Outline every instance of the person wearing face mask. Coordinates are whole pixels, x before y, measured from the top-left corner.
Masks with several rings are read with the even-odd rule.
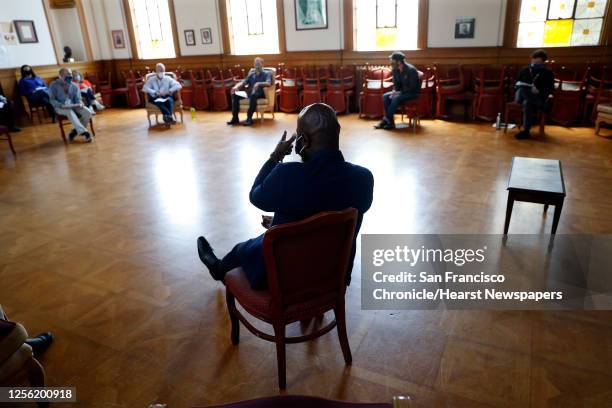
[[[157,63],[155,70],[155,75],[149,77],[142,89],[148,94],[149,101],[157,106],[161,110],[166,127],[176,123],[173,117],[174,107],[174,99],[173,94],[182,88],[181,84],[173,78],[171,76],[165,75],[165,66],[161,63]]]
[[[49,90],[44,80],[35,74],[31,66],[27,65],[23,65],[21,68],[21,77],[18,83],[18,87],[21,94],[27,99],[30,104],[40,106],[44,106],[53,122],[55,122],[55,111],[53,106],[50,102],[49,94]]]
[[[420,77],[423,75],[413,66],[405,61],[405,55],[401,52],[394,52],[390,57],[393,68],[393,82],[394,90],[383,95],[384,108],[385,112],[384,116],[380,123],[374,126],[377,129],[385,129],[390,130],[395,128],[394,115],[398,108],[404,103],[418,98],[421,87],[421,82]]]
[[[355,254],[355,242],[365,213],[372,205],[374,180],[372,173],[366,168],[346,162],[339,148],[340,125],[333,108],[323,103],[316,103],[303,108],[298,117],[296,134],[287,139],[285,131],[276,147],[260,170],[250,191],[249,198],[252,204],[263,211],[275,213],[272,220],[266,227],[298,221],[324,211],[337,211],[352,207],[359,211],[353,244],[351,261],[347,273],[347,286],[350,282],[352,264]],[[238,267],[242,268],[251,286],[255,289],[264,289],[267,285],[267,276],[262,247],[263,235],[238,244],[222,259],[217,258],[208,241],[203,236],[197,239],[198,256],[208,269],[213,279],[222,281],[228,271]],[[293,162],[283,163],[284,157],[290,153],[295,141],[295,152],[302,158],[301,162]]]
[[[523,130],[516,134],[516,139],[526,139],[530,137],[530,129],[532,125],[534,116],[536,115],[538,110],[545,110],[547,101],[554,88],[554,75],[552,71],[546,68],[544,64],[547,59],[547,53],[543,50],[536,50],[531,55],[531,61],[530,65],[521,69],[517,75],[515,101],[522,105],[523,113]]]
[[[94,107],[97,111],[105,109],[103,105],[97,101],[93,90],[93,86],[87,79],[83,78],[79,71],[75,71],[73,81],[79,87],[84,103],[90,110],[93,115],[95,115]]]
[[[264,70],[263,66],[264,60],[258,56],[254,61],[254,67],[243,81],[239,82],[231,89],[232,105],[232,119],[226,123],[229,125],[235,125],[239,123],[238,113],[240,106],[240,100],[244,98],[236,94],[237,91],[246,90],[249,100],[249,107],[247,113],[247,118],[243,125],[248,126],[253,124],[252,116],[257,106],[257,100],[265,97],[263,88],[271,86],[272,82],[272,76],[270,72]]]
[[[50,86],[50,100],[58,114],[66,116],[75,128],[69,133],[68,140],[73,141],[77,135],[82,135],[86,142],[91,142],[92,138],[90,134],[87,130],[87,126],[91,118],[91,111],[83,105],[79,88],[73,81],[73,77],[71,69],[67,68],[61,68],[59,72],[59,78],[54,81]]]

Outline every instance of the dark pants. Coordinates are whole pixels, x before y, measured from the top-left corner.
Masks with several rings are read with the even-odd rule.
[[[385,115],[387,122],[393,124],[394,122],[394,115],[400,105],[404,103],[417,98],[418,94],[407,93],[405,94],[398,94],[396,97],[392,98],[393,92],[386,92],[383,96]]]
[[[13,109],[12,104],[7,100],[4,105],[0,110],[0,125],[4,125],[10,129],[15,126],[15,118]]]
[[[539,110],[543,110],[545,106],[546,97],[543,97],[538,94],[533,94],[529,88],[525,87],[521,87],[516,91],[515,98],[516,102],[522,105],[523,113],[523,127],[525,131],[529,132],[534,120],[534,118]]]
[[[173,114],[174,104],[174,100],[172,96],[167,96],[163,97],[168,99],[164,102],[157,102],[153,101],[158,97],[153,97],[149,94],[149,101],[157,106],[161,111],[164,116],[172,116]]]
[[[263,235],[235,245],[231,251],[221,259],[217,269],[223,275],[233,269],[240,267],[243,269],[244,273],[252,288],[257,289],[265,289],[267,286],[267,277],[265,263],[263,253]]]
[[[49,96],[47,92],[43,90],[38,90],[28,97],[27,98],[31,104],[44,106],[48,113],[51,118],[55,118],[55,111],[53,106],[50,102]]]
[[[87,107],[91,107],[92,103],[96,100],[96,98],[91,88],[86,88],[85,92],[84,90],[81,91],[82,98],[83,98]]]
[[[249,99],[249,108],[247,112],[247,119],[252,119],[253,113],[255,112],[257,105],[257,100],[265,97],[264,90],[260,88],[250,94]],[[232,97],[232,120],[238,120],[238,114],[240,107],[240,100],[244,98],[242,98],[234,94]]]

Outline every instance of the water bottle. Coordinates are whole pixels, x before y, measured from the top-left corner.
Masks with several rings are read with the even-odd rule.
[[[496,130],[499,130],[501,127],[501,113],[498,113],[496,119],[496,125],[495,123]]]
[[[196,115],[196,109],[193,107],[190,108],[191,117],[192,121],[195,121]]]

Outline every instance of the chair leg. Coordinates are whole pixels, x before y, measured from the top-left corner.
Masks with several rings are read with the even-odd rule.
[[[12,138],[9,132],[7,131],[6,133],[7,139],[10,149],[15,157],[17,156],[17,155],[12,142]]]
[[[286,361],[285,338],[285,325],[281,323],[277,323],[273,325],[274,329],[277,354],[278,372],[278,380],[279,388],[283,390],[286,389]]]
[[[235,306],[235,298],[233,294],[226,288],[226,302],[231,323],[231,340],[233,345],[239,345],[239,321],[238,317],[234,314]]]
[[[344,304],[334,308],[334,312],[337,324],[337,330],[342,351],[345,362],[349,366],[352,362],[352,356],[348,339],[346,328],[345,310]]]
[[[60,128],[61,134],[62,139],[64,143],[67,143],[67,141],[64,128],[63,125],[62,120],[58,118],[58,123]]]
[[[595,135],[599,135],[601,123],[602,122],[601,119],[597,119],[596,121],[595,128]]]
[[[93,118],[89,120],[91,121],[89,122],[92,133],[92,134],[95,138],[96,135],[94,127]]]
[[[149,126],[150,129],[152,126],[150,116],[151,115],[147,114],[147,118]]]

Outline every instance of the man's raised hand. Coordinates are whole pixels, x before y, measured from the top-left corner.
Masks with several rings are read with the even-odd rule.
[[[286,139],[287,131],[285,130],[282,136],[275,149],[270,156],[271,159],[276,162],[281,162],[285,156],[291,154],[293,147],[293,143],[297,137],[294,133],[288,140]]]

